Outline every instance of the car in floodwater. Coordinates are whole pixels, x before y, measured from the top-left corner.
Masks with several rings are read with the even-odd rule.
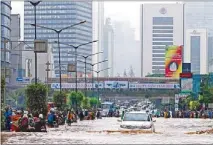
[[[123,120],[121,122],[120,126],[121,128],[130,129],[151,129],[152,132],[155,132],[155,128],[154,123],[156,121],[153,121],[152,116],[148,113],[144,111],[136,111],[132,112],[129,112],[125,113]]]

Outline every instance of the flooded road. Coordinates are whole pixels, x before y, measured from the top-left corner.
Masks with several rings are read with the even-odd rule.
[[[58,128],[52,129],[48,129],[48,133],[17,133],[16,132],[17,136],[13,136],[9,138],[6,142],[8,144],[69,144],[128,144],[188,144],[186,143],[194,144],[200,144],[198,143],[207,144],[213,144],[213,134],[196,134],[190,135],[185,133],[196,131],[209,129],[213,128],[213,120],[207,119],[171,119],[157,118],[155,124],[155,128],[157,133],[150,133],[146,132],[137,134],[126,133],[122,133],[122,129],[120,129],[120,122],[117,121],[118,118],[104,118],[100,120],[88,121],[84,121],[73,124],[71,127],[65,126],[61,126]]]

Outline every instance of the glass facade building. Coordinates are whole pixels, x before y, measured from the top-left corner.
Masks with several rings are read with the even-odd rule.
[[[60,33],[60,42],[73,45],[75,46],[92,41],[92,2],[85,2],[63,1],[56,1],[52,2],[48,1],[42,1],[37,7],[36,15],[37,13],[37,25],[39,25],[59,30],[66,27],[82,21],[86,20],[86,23],[70,28],[65,30]],[[35,37],[34,31],[34,27],[29,24],[34,24],[34,10],[32,5],[28,2],[24,2],[24,37],[25,41],[33,41]],[[62,74],[67,76],[67,63],[74,63],[74,49],[71,47],[61,44],[60,43],[61,53]],[[44,39],[51,43],[52,42],[57,41],[57,35],[54,31],[37,27],[37,39]],[[59,77],[58,52],[58,44],[53,44],[54,65],[55,69],[56,77]],[[78,48],[78,53],[86,56],[92,53],[92,43]],[[78,61],[78,72],[84,72],[84,64]],[[93,62],[91,57],[87,59],[88,63]],[[80,56],[78,60],[84,60]]]
[[[8,77],[9,73],[10,61],[10,43],[11,45],[10,41],[11,27],[10,29],[11,21],[11,2],[9,1],[1,1],[1,49],[6,49],[6,55],[4,50],[3,52],[2,50],[1,57],[1,69],[3,69],[2,71],[4,71],[4,66],[5,68],[6,66],[6,77]],[[3,72],[1,73],[4,74],[5,72]]]

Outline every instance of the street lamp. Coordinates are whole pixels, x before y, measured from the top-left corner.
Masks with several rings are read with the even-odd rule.
[[[106,70],[110,69],[111,68],[106,68],[98,71],[92,70],[90,70],[96,72],[97,74],[97,80],[98,86],[97,90],[98,96],[98,101],[99,99],[99,73]]]
[[[95,40],[90,42],[89,42],[82,44],[81,44],[77,46],[72,45],[68,44],[55,41],[55,43],[58,43],[72,47],[75,49],[75,65],[76,71],[75,69],[76,74],[75,72],[75,78],[76,80],[75,81],[76,85],[75,90],[77,93],[77,49],[82,46],[97,42],[99,40]]]
[[[60,41],[59,36],[60,38],[60,33],[64,30],[68,29],[75,26],[85,23],[87,21],[81,21],[81,22],[68,26],[58,30],[56,29],[51,28],[44,26],[37,25],[35,24],[30,24],[33,26],[42,28],[46,29],[51,30],[57,33],[58,37],[58,42],[59,56],[59,68],[60,82],[60,94],[61,92],[61,86],[62,88],[61,83],[61,64],[60,57],[61,59],[60,52]]]
[[[104,60],[93,64],[85,62],[78,60],[78,61],[83,63],[88,64],[91,66],[92,66],[92,69],[93,71],[93,67],[98,64],[108,61],[109,60]],[[94,81],[93,72],[92,74],[92,90],[94,95],[94,92],[93,87]],[[85,68],[86,70],[86,66],[85,64]]]
[[[42,1],[32,2],[34,1],[29,1],[30,3],[34,8],[34,21],[35,25],[34,23],[35,26],[37,24],[36,19],[36,6]],[[35,55],[35,84],[37,84],[37,53],[38,52],[34,51]],[[36,26],[34,32],[35,30],[35,34],[33,35],[35,35],[35,39],[36,41],[37,37]]]
[[[102,51],[100,52],[99,52],[88,55],[85,56],[85,55],[78,54],[76,55],[84,58],[85,68],[85,96],[87,96],[87,91],[86,93],[87,86],[86,82],[87,84],[86,75],[86,66],[87,58],[94,55],[99,54],[104,52]]]

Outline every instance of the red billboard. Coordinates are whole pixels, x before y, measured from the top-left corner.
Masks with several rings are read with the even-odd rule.
[[[179,78],[180,74],[181,72],[182,74],[182,53],[183,47],[181,46],[169,46],[166,48],[165,59],[165,77]]]

